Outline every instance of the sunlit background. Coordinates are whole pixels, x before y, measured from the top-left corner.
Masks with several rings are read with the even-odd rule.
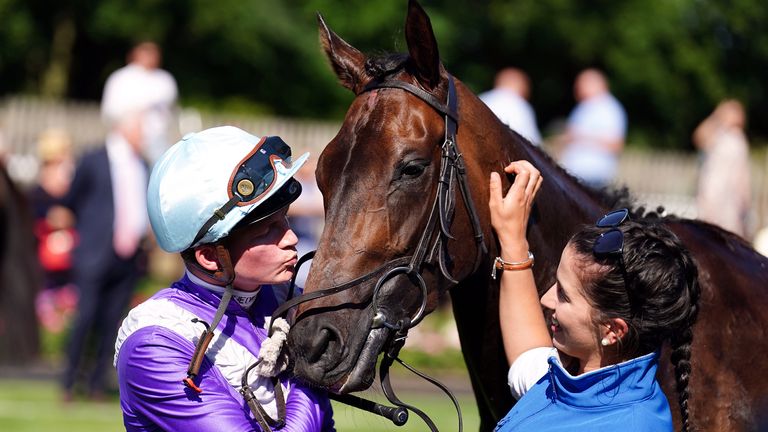
[[[221,124],[235,124],[257,135],[279,135],[298,152],[309,150],[315,159],[335,134],[353,95],[338,84],[317,42],[317,12],[343,38],[368,54],[405,50],[403,30],[407,1],[321,0],[290,1],[272,0],[114,0],[82,1],[0,0],[0,156],[18,194],[25,195],[37,180],[40,169],[39,139],[46,129],[65,130],[71,138],[75,158],[86,149],[101,145],[108,128],[100,120],[99,103],[107,76],[126,62],[126,55],[135,42],[154,40],[163,49],[163,67],[175,77],[180,91],[170,135],[174,141],[186,133]],[[627,186],[640,204],[688,217],[697,217],[695,198],[701,158],[692,144],[692,131],[724,99],[735,98],[744,104],[748,118],[746,132],[750,145],[752,199],[746,240],[754,242],[768,222],[767,81],[768,59],[768,4],[759,0],[718,1],[696,0],[514,0],[423,0],[423,5],[431,17],[445,67],[478,94],[491,88],[497,71],[510,65],[525,70],[531,78],[531,100],[547,152],[556,150],[550,139],[560,132],[574,103],[573,79],[582,68],[597,67],[608,76],[612,92],[628,111],[628,134],[615,186]],[[34,283],[24,289],[9,289],[26,280],[17,276],[3,279],[0,288],[0,341],[9,339],[10,332],[24,334],[32,347],[21,350],[0,342],[0,430],[121,430],[122,422],[116,394],[101,402],[77,400],[71,405],[61,405],[57,392],[68,325],[77,305],[76,289],[52,296]],[[412,333],[403,358],[445,379],[461,395],[469,430],[476,429],[477,416],[449,308],[440,308]],[[179,259],[155,249],[133,303],[143,300],[181,275]],[[434,389],[410,385],[414,381],[403,372],[402,384],[409,395],[427,401],[441,421],[456,425],[450,402]],[[344,407],[336,407],[339,430],[387,428],[384,422]],[[6,232],[22,229],[6,216],[3,228]],[[4,261],[3,272],[35,271],[8,267]],[[422,426],[414,419],[409,430],[421,430]],[[3,250],[3,259],[15,251]]]

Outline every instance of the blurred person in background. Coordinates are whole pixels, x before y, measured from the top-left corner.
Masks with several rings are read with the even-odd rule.
[[[627,116],[621,103],[610,93],[608,81],[604,74],[598,70],[590,68],[583,71],[577,76],[574,86],[574,94],[577,104],[568,117],[565,134],[557,139],[563,147],[559,159],[560,164],[570,173],[593,189],[600,189],[608,186],[617,174],[619,158],[624,146],[627,124]]]
[[[38,319],[46,330],[57,333],[63,330],[76,306],[77,293],[72,283],[71,265],[72,253],[77,239],[72,212],[62,205],[62,200],[68,191],[74,170],[74,162],[71,150],[72,146],[71,138],[66,130],[53,128],[42,132],[37,142],[37,153],[40,164],[37,181],[29,194],[34,220],[34,230],[37,241],[37,256],[44,275],[43,290],[37,295],[36,304]]]
[[[146,266],[143,240],[148,232],[149,224],[146,207],[146,190],[148,179],[148,167],[141,155],[145,144],[143,129],[146,101],[137,99],[131,104],[124,104],[121,112],[113,112],[105,145],[85,153],[78,162],[70,189],[62,202],[74,213],[79,240],[74,252],[73,267],[74,280],[79,292],[77,312],[71,329],[66,353],[67,363],[62,381],[64,401],[71,400],[76,392],[81,369],[88,370],[86,396],[96,399],[101,398],[108,387],[106,371],[113,354],[114,342],[121,317],[128,306],[133,292]],[[90,357],[95,353],[92,365],[84,357]]]
[[[744,108],[739,101],[731,99],[721,102],[711,114],[698,125],[693,134],[693,142],[702,155],[697,194],[698,219],[712,223],[746,238],[748,234],[748,218],[751,206],[750,165],[749,160],[749,144],[745,134],[746,116]]]
[[[167,252],[181,254],[186,272],[180,279],[131,310],[123,322],[116,341],[115,365],[118,374],[124,423],[127,430],[219,431],[270,430],[314,432],[333,430],[332,409],[325,391],[307,386],[283,373],[285,364],[279,356],[289,326],[282,317],[275,320],[276,333],[268,338],[271,314],[288,296],[288,285],[296,269],[298,240],[287,220],[288,207],[302,194],[301,184],[293,178],[310,154],[293,159],[290,147],[277,136],[258,137],[228,125],[189,134],[167,151],[153,167],[147,194],[149,217],[157,242]]]
[[[106,81],[101,104],[102,117],[109,123],[114,122],[125,110],[125,106],[145,106],[143,125],[146,143],[143,154],[153,163],[170,145],[169,135],[178,93],[176,81],[168,71],[161,69],[162,54],[158,45],[153,42],[146,41],[136,45],[129,53],[127,65],[113,72]]]
[[[528,101],[530,90],[530,81],[528,75],[520,69],[509,67],[501,70],[496,74],[494,88],[479,95],[480,99],[491,109],[501,121],[535,145],[540,145],[542,138],[537,125],[535,112]]]

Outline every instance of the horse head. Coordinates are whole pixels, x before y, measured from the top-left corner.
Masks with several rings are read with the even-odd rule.
[[[305,289],[305,295],[336,286],[335,293],[301,304],[288,341],[296,374],[313,383],[343,393],[367,388],[372,384],[377,357],[397,330],[406,330],[435,308],[440,296],[451,286],[471,274],[485,257],[483,238],[488,236],[487,196],[478,197],[477,212],[461,193],[457,178],[466,169],[468,182],[488,182],[476,167],[463,167],[448,174],[441,166],[461,160],[461,155],[451,154],[448,161],[444,156],[450,130],[455,130],[455,102],[466,90],[463,86],[458,90],[440,62],[436,40],[427,14],[415,1],[410,1],[405,30],[408,53],[370,59],[335,34],[318,15],[321,44],[342,85],[356,94],[339,132],[320,155],[316,176],[324,197],[326,222]]]

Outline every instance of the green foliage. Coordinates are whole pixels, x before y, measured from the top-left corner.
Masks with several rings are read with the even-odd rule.
[[[613,90],[629,111],[631,142],[642,141],[653,146],[689,148],[690,132],[723,97],[739,97],[751,113],[750,135],[768,136],[768,125],[758,119],[768,111],[764,74],[768,63],[768,34],[761,29],[768,16],[768,5],[760,0],[622,0],[515,0],[421,0],[433,23],[443,59],[448,69],[478,93],[490,87],[497,69],[512,64],[526,69],[532,78],[532,100],[542,127],[566,116],[574,103],[571,88],[574,76],[584,67],[601,67],[609,76]],[[56,75],[68,81],[63,96],[78,99],[99,99],[105,76],[124,63],[125,53],[137,39],[155,39],[165,50],[165,65],[178,79],[183,104],[214,109],[235,109],[240,112],[341,119],[353,96],[337,84],[317,41],[316,13],[320,11],[331,28],[366,54],[405,50],[403,26],[407,1],[327,0],[282,1],[278,0],[118,0],[45,2],[40,0],[0,0],[0,93],[42,93],[46,74],[60,65],[54,64],[64,54],[52,55],[56,25],[64,16],[73,19],[76,33],[69,70]]]

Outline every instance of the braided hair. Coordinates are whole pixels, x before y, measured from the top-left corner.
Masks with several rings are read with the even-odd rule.
[[[684,432],[691,430],[688,400],[688,387],[691,370],[691,345],[693,336],[692,327],[698,315],[700,292],[697,268],[694,261],[675,234],[657,222],[644,220],[640,221],[627,221],[616,227],[623,232],[624,239],[622,260],[612,256],[597,257],[593,252],[595,241],[606,229],[593,226],[584,227],[570,241],[579,256],[600,265],[588,267],[595,270],[584,272],[584,282],[585,296],[595,311],[593,319],[596,323],[604,322],[611,318],[621,318],[628,324],[628,330],[618,347],[620,357],[633,358],[659,350],[665,341],[670,341],[672,363],[675,369],[676,384]]]

